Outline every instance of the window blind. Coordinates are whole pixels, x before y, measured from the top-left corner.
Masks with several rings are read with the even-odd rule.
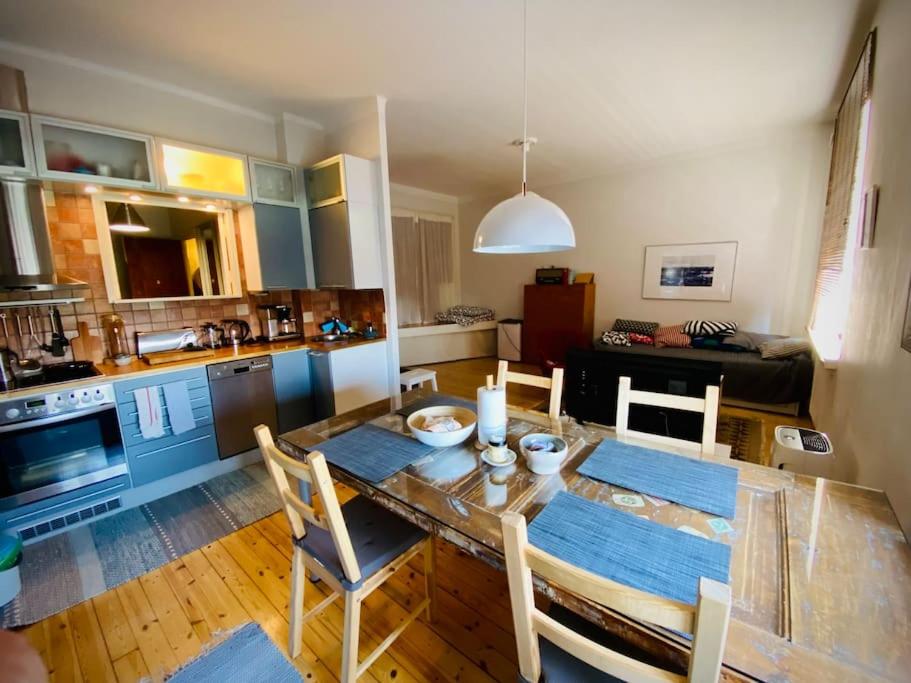
[[[815,287],[811,329],[816,340],[820,340],[832,350],[832,356],[840,355],[840,343],[846,319],[853,262],[859,218],[860,198],[862,194],[863,166],[872,81],[875,33],[869,33],[849,85],[838,111],[835,128]]]

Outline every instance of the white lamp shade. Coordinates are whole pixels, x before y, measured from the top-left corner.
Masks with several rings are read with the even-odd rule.
[[[520,193],[494,206],[482,219],[475,234],[473,250],[480,253],[509,254],[553,252],[575,248],[575,238],[572,225],[566,213],[555,204],[531,192],[524,195]]]

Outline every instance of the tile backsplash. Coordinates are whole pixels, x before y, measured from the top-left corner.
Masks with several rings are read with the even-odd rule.
[[[72,337],[77,333],[77,322],[86,322],[91,334],[102,338],[107,353],[101,322],[101,316],[114,312],[124,319],[132,352],[135,352],[135,332],[164,330],[182,327],[200,328],[206,322],[218,322],[224,319],[243,319],[248,322],[254,335],[261,334],[256,307],[264,303],[280,303],[294,306],[300,330],[308,337],[319,334],[318,324],[335,315],[361,329],[370,321],[385,335],[383,290],[308,290],[249,293],[245,286],[242,251],[238,247],[244,296],[236,299],[193,300],[144,303],[109,303],[106,292],[91,197],[55,185],[54,189],[44,190],[55,265],[59,273],[88,283],[89,288],[49,292],[0,292],[0,300],[30,300],[36,335],[41,343],[49,343],[51,334],[47,306],[40,304],[45,299],[74,297],[85,298],[84,302],[59,306],[65,336]],[[7,346],[37,359],[39,353],[34,342],[20,343],[16,336],[15,313],[19,314],[27,335],[26,318],[29,307],[0,309],[7,314],[6,322],[11,338],[6,340],[0,327],[0,347]],[[43,352],[43,360],[50,362],[72,359],[68,347],[66,356],[58,359]]]

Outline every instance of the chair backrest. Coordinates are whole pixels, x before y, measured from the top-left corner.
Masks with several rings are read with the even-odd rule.
[[[505,388],[508,382],[546,389],[550,391],[550,396],[548,414],[550,418],[555,420],[559,419],[561,406],[564,375],[564,368],[554,368],[551,378],[516,372],[508,370],[508,360],[499,360],[496,384]]]
[[[700,398],[670,394],[633,390],[630,377],[619,377],[619,383],[616,419],[616,431],[618,435],[627,435],[688,449],[695,449],[706,455],[715,455],[719,399],[719,387],[707,385],[705,398]],[[629,408],[631,404],[670,408],[704,414],[702,438],[700,443],[628,429]]]
[[[697,604],[693,606],[653,595],[612,581],[588,572],[546,553],[528,542],[526,523],[522,515],[512,511],[504,515],[502,523],[508,580],[521,674],[526,681],[538,681],[542,672],[538,637],[543,636],[558,647],[595,668],[626,681],[697,681],[701,683],[718,680],[730,616],[731,596],[730,586],[705,578],[700,579]],[[633,618],[694,635],[687,678],[653,666],[610,649],[575,632],[536,608],[534,601],[532,571],[558,587]]]
[[[260,425],[253,429],[267,468],[276,487],[294,536],[299,540],[307,534],[307,528],[305,522],[329,531],[347,579],[353,583],[360,580],[361,574],[333,483],[323,454],[316,451],[310,452],[306,463],[297,460],[282,452],[275,444],[268,426]],[[322,502],[323,513],[319,514],[292,489],[288,480],[289,474],[298,480],[313,485]]]

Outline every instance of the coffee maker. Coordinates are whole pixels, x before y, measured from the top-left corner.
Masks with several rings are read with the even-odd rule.
[[[290,306],[278,304],[263,304],[258,306],[258,315],[260,322],[262,336],[268,341],[296,338],[301,336],[297,326],[297,321]]]

